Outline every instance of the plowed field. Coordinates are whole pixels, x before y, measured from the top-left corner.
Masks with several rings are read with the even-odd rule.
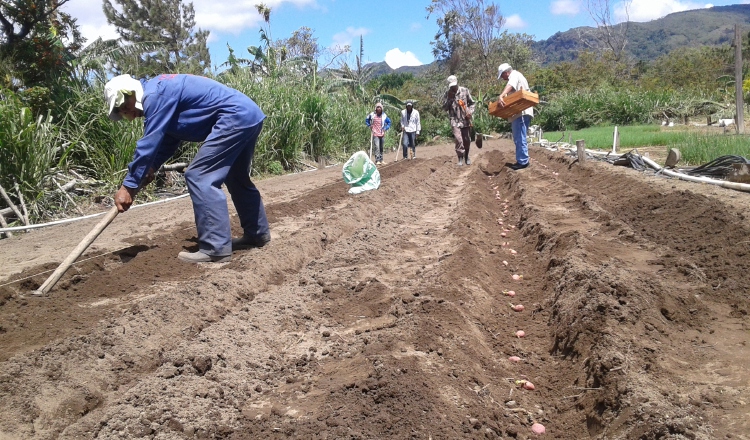
[[[45,299],[29,296],[99,220],[94,219],[23,234],[0,242],[0,439],[460,439],[528,439],[534,422],[546,426],[545,439],[750,439],[750,220],[750,194],[653,177],[598,162],[576,163],[561,154],[532,148],[532,167],[516,172],[504,166],[514,161],[511,141],[498,139],[472,151],[473,165],[457,168],[451,145],[418,147],[418,157],[381,166],[382,188],[356,196],[348,195],[338,167],[260,181],[274,240],[265,248],[236,252],[228,264],[187,265],[176,260],[178,251],[196,248],[189,198],[134,210],[119,216]]]

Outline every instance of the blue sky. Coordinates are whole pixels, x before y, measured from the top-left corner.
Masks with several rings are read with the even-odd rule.
[[[340,47],[348,44],[352,47],[351,61],[358,50],[360,34],[364,39],[365,62],[385,61],[394,68],[404,65],[428,64],[433,60],[430,44],[437,30],[436,17],[427,18],[426,7],[430,4],[430,0],[381,0],[373,2],[357,0],[264,0],[265,4],[271,8],[271,34],[274,39],[289,37],[293,31],[303,26],[311,28],[322,47]],[[254,6],[261,0],[192,0],[196,13],[197,26],[211,31],[209,46],[213,65],[217,66],[227,60],[228,43],[239,57],[247,55],[246,47],[259,44],[258,31],[262,22]],[[506,19],[505,29],[511,32],[522,32],[533,35],[536,40],[545,39],[557,32],[580,26],[590,26],[594,23],[585,8],[585,0],[527,0],[523,1],[495,1]],[[631,0],[629,8],[630,21],[644,22],[659,18],[673,12],[739,3],[735,1],[720,1],[705,3],[688,0]],[[91,41],[99,36],[106,38],[118,37],[112,27],[108,25],[100,7],[92,7],[92,0],[70,0],[62,9],[77,18],[84,36]],[[618,0],[612,0],[614,17],[622,17],[623,4]]]

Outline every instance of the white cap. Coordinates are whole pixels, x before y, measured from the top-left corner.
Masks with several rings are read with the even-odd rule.
[[[458,84],[457,77],[454,75],[450,75],[446,80],[447,83],[449,88],[454,86]]]
[[[125,99],[125,95],[135,94],[136,98],[136,108],[142,111],[143,88],[140,82],[129,75],[125,74],[113,78],[105,84],[104,91],[105,101],[108,107],[108,115],[111,120],[118,121],[123,119],[119,113],[115,113],[115,109],[122,105]]]
[[[496,79],[501,79],[501,74],[512,69],[511,65],[507,63],[502,63],[498,68],[498,78]]]

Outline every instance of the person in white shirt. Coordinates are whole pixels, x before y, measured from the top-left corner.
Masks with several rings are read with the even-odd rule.
[[[400,122],[403,135],[403,140],[402,144],[403,152],[403,158],[406,159],[409,157],[408,150],[411,149],[411,159],[416,159],[416,138],[419,134],[421,130],[420,114],[417,109],[413,109],[413,100],[407,100],[405,109],[401,111],[401,118]]]
[[[508,119],[511,123],[512,133],[516,151],[516,163],[511,166],[515,171],[529,166],[529,159],[527,137],[528,130],[533,113],[533,109],[531,107],[512,116]],[[498,101],[503,108],[505,105],[504,98],[510,93],[521,90],[530,90],[527,79],[519,71],[515,70],[507,63],[503,63],[498,68],[498,79],[506,80],[507,84],[502,92],[498,97]]]

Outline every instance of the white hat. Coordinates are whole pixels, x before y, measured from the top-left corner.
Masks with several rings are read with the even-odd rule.
[[[512,69],[511,65],[507,63],[502,63],[498,68],[498,78],[496,79],[501,79],[502,73],[503,73]]]
[[[446,79],[449,88],[454,86],[458,84],[457,78],[455,75],[451,75]]]
[[[115,122],[123,119],[121,115],[114,110],[122,105],[125,99],[125,94],[129,95],[135,93],[136,99],[136,108],[143,111],[142,103],[143,95],[143,88],[140,82],[129,75],[125,74],[113,78],[105,84],[104,93],[105,101],[108,107],[108,117]]]

